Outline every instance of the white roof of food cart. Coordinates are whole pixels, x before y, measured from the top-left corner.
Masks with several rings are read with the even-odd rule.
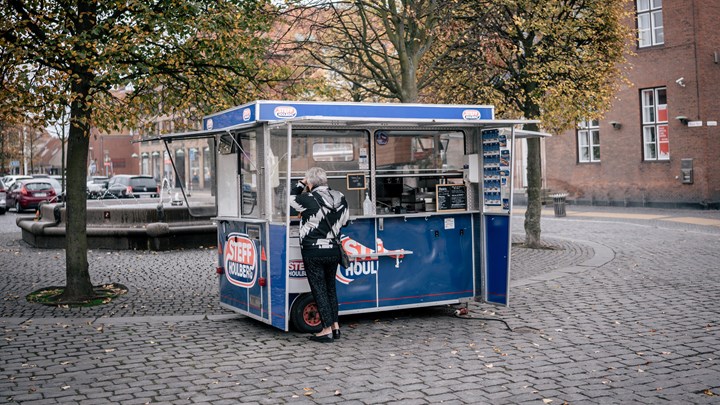
[[[400,104],[396,103],[319,102],[271,101],[256,101],[251,103],[206,116],[203,121],[204,130],[163,135],[152,139],[185,139],[211,136],[255,126],[259,123],[267,123],[271,125],[283,125],[290,124],[297,127],[312,126],[325,126],[401,128],[423,128],[474,127],[484,129],[499,129],[504,128],[509,132],[513,127],[516,138],[533,137],[546,137],[551,135],[544,133],[524,130],[517,128],[527,124],[538,124],[538,120],[494,120],[494,107],[485,105]]]

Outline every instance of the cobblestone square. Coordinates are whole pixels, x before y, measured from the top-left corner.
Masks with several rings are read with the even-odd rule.
[[[129,294],[105,306],[89,308],[55,308],[26,303],[25,294],[42,287],[64,284],[64,251],[34,249],[22,242],[11,212],[0,218],[0,327],[0,403],[46,404],[151,403],[193,404],[284,403],[433,404],[437,403],[506,404],[720,403],[720,214],[716,211],[645,210],[581,207],[569,209],[567,218],[543,217],[543,239],[552,249],[523,249],[522,211],[513,215],[512,282],[509,308],[473,303],[468,306],[473,319],[452,317],[455,308],[439,307],[342,317],[343,338],[331,345],[312,344],[302,334],[282,332],[219,307],[215,271],[216,250],[212,247],[165,252],[96,250],[88,253],[93,284],[115,282],[129,286]]]

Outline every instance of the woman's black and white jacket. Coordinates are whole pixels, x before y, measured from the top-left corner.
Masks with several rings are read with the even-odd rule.
[[[311,257],[340,255],[334,235],[340,235],[341,229],[347,222],[349,218],[348,204],[343,194],[335,190],[331,190],[326,186],[315,187],[310,193],[302,193],[304,186],[300,183],[291,191],[290,206],[301,215],[301,220],[299,234],[303,256]],[[332,226],[332,231],[329,226]]]

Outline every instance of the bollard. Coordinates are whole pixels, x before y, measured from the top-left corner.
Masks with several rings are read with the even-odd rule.
[[[566,197],[569,195],[565,193],[556,194],[550,195],[553,199],[555,217],[566,217]]]

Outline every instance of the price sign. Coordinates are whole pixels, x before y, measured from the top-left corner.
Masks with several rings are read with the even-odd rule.
[[[462,211],[467,210],[467,190],[465,185],[449,184],[438,184],[436,187],[437,212],[446,211]]]
[[[365,173],[351,173],[346,175],[347,187],[348,190],[363,190],[367,188],[365,180]]]

